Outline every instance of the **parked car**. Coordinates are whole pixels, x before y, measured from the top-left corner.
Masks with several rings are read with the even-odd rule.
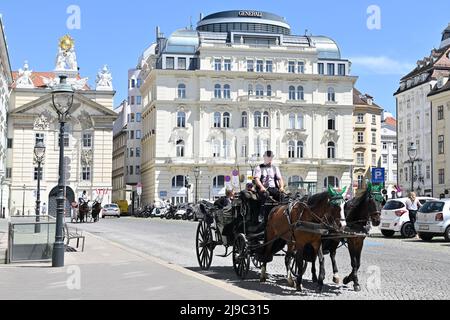
[[[417,218],[415,226],[416,229],[420,238],[425,241],[431,241],[433,237],[444,236],[446,241],[450,242],[450,199],[445,199],[441,200],[437,200],[429,201],[422,206],[417,214]]]
[[[101,213],[103,218],[107,217],[108,216],[114,216],[118,218],[122,217],[121,216],[121,212],[119,206],[116,204],[108,204],[104,206],[103,205],[102,213]]]
[[[393,237],[396,232],[400,232],[403,237],[409,238],[415,236],[413,226],[409,218],[409,212],[406,208],[406,202],[408,198],[400,198],[396,199],[392,199],[387,201],[381,212],[381,222],[380,226],[381,232],[385,237]],[[430,200],[438,200],[430,197],[417,197],[419,201],[422,205]]]

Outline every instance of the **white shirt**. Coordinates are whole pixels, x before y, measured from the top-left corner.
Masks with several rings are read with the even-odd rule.
[[[255,169],[255,173],[254,178],[257,178],[261,180],[262,176],[264,181],[261,181],[262,185],[266,188],[276,188],[275,178],[275,174],[277,176],[278,180],[281,179],[281,173],[278,167],[273,166],[273,165],[269,167],[269,166],[262,168],[261,169],[261,165]]]
[[[409,199],[409,197],[406,201],[406,206],[407,210],[417,211],[419,209],[420,205],[420,203],[418,199],[416,198],[414,202]]]

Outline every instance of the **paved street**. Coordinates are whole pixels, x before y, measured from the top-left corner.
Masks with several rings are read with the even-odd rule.
[[[156,219],[144,220],[132,218],[108,218],[97,224],[87,224],[80,227],[87,231],[114,242],[197,272],[264,296],[273,299],[385,299],[389,300],[402,299],[450,299],[448,269],[450,258],[450,244],[438,238],[430,243],[407,239],[383,239],[379,234],[367,239],[362,259],[362,266],[360,272],[360,282],[362,286],[362,292],[356,293],[349,287],[331,284],[331,264],[327,256],[326,261],[327,275],[323,295],[318,295],[315,291],[315,287],[310,280],[311,276],[308,270],[304,283],[304,292],[298,293],[286,285],[284,259],[278,256],[268,268],[269,282],[260,285],[257,270],[253,270],[246,281],[238,280],[232,268],[231,257],[226,258],[214,257],[212,268],[207,273],[199,270],[195,252],[195,236],[197,224],[193,222],[171,221]],[[343,248],[338,251],[337,260],[341,279],[351,271],[347,249]],[[215,254],[224,254],[223,248],[217,248]]]

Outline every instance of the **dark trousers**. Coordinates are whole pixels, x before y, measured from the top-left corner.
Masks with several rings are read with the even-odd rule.
[[[267,222],[269,212],[266,212],[265,204],[270,196],[276,200],[280,202],[284,199],[282,199],[283,195],[279,190],[278,188],[269,188],[268,187],[267,192],[260,192],[259,195],[261,209],[260,210],[260,217],[264,217],[264,221]]]
[[[417,211],[415,210],[409,210],[409,214],[410,222],[412,223],[414,231],[416,232],[414,233],[417,233],[415,229],[415,224],[417,217]]]

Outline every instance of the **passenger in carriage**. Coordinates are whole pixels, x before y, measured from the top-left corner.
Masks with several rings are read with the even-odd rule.
[[[227,207],[231,206],[232,202],[234,198],[234,194],[233,190],[226,190],[226,195],[217,200],[214,204],[216,206],[220,208],[218,209],[223,209]]]

